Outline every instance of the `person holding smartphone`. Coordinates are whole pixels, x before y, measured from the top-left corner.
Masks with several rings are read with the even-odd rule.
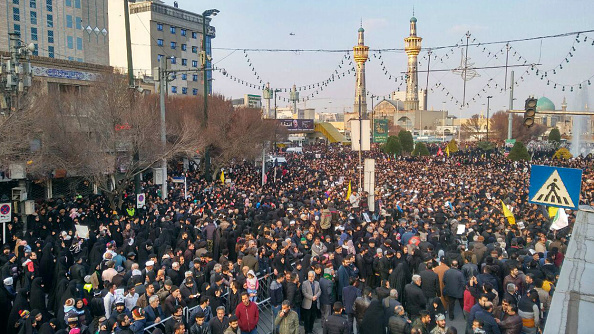
[[[278,329],[278,334],[299,334],[299,321],[297,313],[291,309],[291,304],[289,300],[284,300],[281,305],[281,309],[276,318],[275,319],[275,325]]]

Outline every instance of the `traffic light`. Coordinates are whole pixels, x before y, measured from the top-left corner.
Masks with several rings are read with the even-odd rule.
[[[536,112],[537,100],[537,99],[533,97],[530,97],[526,100],[525,105],[525,111],[524,116],[523,125],[528,128],[534,125]]]

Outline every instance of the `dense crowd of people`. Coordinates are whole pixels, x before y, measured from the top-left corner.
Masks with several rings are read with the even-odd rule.
[[[496,153],[487,154],[471,149],[447,156],[393,158],[376,149],[363,155],[376,160],[375,192],[358,192],[357,154],[342,146],[316,145],[305,147],[302,154],[286,154],[287,164],[269,167],[262,187],[260,169],[245,161],[225,168],[223,181],[206,182],[197,171],[173,171],[187,176],[187,194],[179,184],[169,183],[167,200],[160,199],[157,186],[147,182],[143,184],[147,199],[145,208],[137,208],[132,187],[122,208],[114,208],[105,196],[96,195],[48,200],[37,204],[36,212],[21,223],[18,217],[9,226],[0,261],[3,284],[0,290],[0,327],[7,334],[149,333],[204,334],[258,333],[259,302],[270,303],[275,330],[279,333],[312,333],[318,320],[324,333],[537,333],[543,327],[575,217],[569,212],[569,226],[551,231],[551,218],[544,207],[527,202],[530,163],[513,162]],[[591,156],[567,161],[538,160],[531,163],[561,165],[584,169],[581,204],[594,205],[594,175]],[[456,328],[447,322],[462,312],[467,328]],[[502,202],[514,215],[516,223],[510,223],[503,213]],[[89,235],[83,235],[80,227],[88,227]]]

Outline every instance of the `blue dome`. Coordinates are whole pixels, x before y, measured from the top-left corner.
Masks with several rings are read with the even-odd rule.
[[[364,27],[363,29],[362,27],[358,29],[358,32],[364,32]]]
[[[552,111],[556,110],[555,107],[554,103],[549,99],[545,97],[542,97],[537,100],[537,111]]]
[[[410,20],[410,22],[417,22],[417,21],[416,17],[413,16]]]

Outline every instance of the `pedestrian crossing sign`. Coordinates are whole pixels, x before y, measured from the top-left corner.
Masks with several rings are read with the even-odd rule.
[[[582,169],[553,167],[549,166],[532,165],[531,169],[529,195],[529,202],[543,205],[573,209],[578,209],[581,187]]]

